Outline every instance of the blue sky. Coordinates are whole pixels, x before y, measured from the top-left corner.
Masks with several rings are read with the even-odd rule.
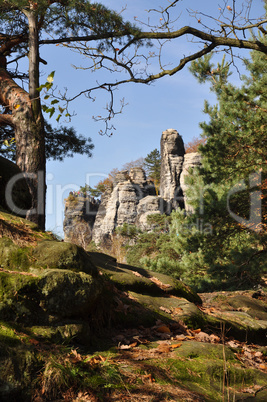
[[[80,97],[71,105],[71,109],[77,113],[69,124],[75,127],[78,133],[91,137],[94,146],[93,157],[77,156],[65,159],[63,162],[47,161],[47,215],[46,228],[63,237],[64,200],[72,189],[76,189],[88,182],[92,186],[105,177],[114,168],[120,169],[123,164],[145,156],[154,149],[160,147],[160,138],[163,131],[169,128],[175,128],[182,136],[185,143],[200,135],[199,123],[206,118],[202,111],[205,98],[214,104],[215,100],[207,85],[199,85],[186,66],[182,71],[171,77],[167,77],[147,86],[140,84],[128,84],[120,87],[116,94],[117,100],[124,98],[128,105],[121,114],[116,117],[114,121],[116,129],[111,137],[101,136],[98,131],[104,128],[102,124],[92,121],[92,116],[101,114],[108,99],[101,93],[95,93],[96,101],[92,102],[84,97]],[[113,79],[108,72],[93,73],[88,70],[77,70],[71,65],[87,65],[88,61],[77,54],[67,49],[53,45],[41,47],[41,56],[49,63],[42,71],[41,83],[45,82],[47,75],[55,69],[55,85],[62,90],[67,86],[69,94],[74,95],[81,90],[95,85],[96,79],[109,80]],[[192,25],[197,25],[194,19],[190,18],[185,10],[186,7],[214,15],[218,14],[219,2],[212,0],[208,0],[200,2],[196,0],[182,0],[178,10],[184,10],[175,26]],[[168,0],[128,0],[125,18],[133,22],[134,15],[145,21],[147,15],[144,10],[161,4],[168,4]],[[190,38],[185,38],[166,46],[166,60],[175,60],[199,45],[190,42]],[[117,0],[106,0],[101,2],[118,12],[127,1]],[[263,13],[263,0],[254,0],[255,14],[259,16]],[[238,76],[234,73],[233,80],[238,84]],[[52,119],[51,123],[56,127],[56,122]]]

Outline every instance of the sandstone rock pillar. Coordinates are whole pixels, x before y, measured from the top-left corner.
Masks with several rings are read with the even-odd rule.
[[[185,151],[184,147],[184,143],[182,138],[176,130],[172,129],[168,129],[162,133],[161,142],[161,167],[160,190],[160,196],[165,200],[169,202],[174,205],[180,204],[179,199],[181,195],[180,182],[180,176],[182,171]]]

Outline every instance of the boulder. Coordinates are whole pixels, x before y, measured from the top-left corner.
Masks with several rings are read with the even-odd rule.
[[[103,292],[103,285],[102,280],[94,278],[90,275],[83,272],[73,272],[69,270],[54,269],[52,270],[47,270],[42,274],[37,283],[40,302],[40,307],[47,313],[61,318],[77,318],[86,317],[94,313],[96,303]]]
[[[90,258],[83,248],[71,243],[54,241],[44,241],[39,243],[32,251],[32,257],[35,261],[32,267],[41,268],[48,268],[69,269],[73,271],[80,272],[84,272],[90,275],[97,276],[98,272],[95,266],[92,262]],[[32,270],[34,273],[34,268]]]

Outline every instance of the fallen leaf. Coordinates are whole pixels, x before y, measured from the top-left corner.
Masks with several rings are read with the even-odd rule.
[[[151,382],[155,382],[154,377],[153,379],[152,374],[148,374],[146,375],[142,375],[142,379],[145,380],[149,380]]]
[[[135,354],[131,357],[133,357],[133,360],[138,360],[136,361],[145,360],[147,359],[147,356],[143,355],[139,353],[137,354]]]
[[[154,350],[160,353],[167,353],[171,351],[171,345],[168,345],[166,342],[165,344],[161,344]]]
[[[199,329],[193,330],[193,329],[190,331],[196,334],[200,333],[201,331],[201,329]]]
[[[163,333],[171,333],[170,329],[165,325],[163,325],[159,327],[155,330],[158,332]]]
[[[220,342],[220,338],[217,336],[213,334],[212,335],[211,333],[210,338],[211,343],[219,343]]]
[[[177,344],[172,344],[171,347],[173,349],[179,348],[182,344],[183,343],[179,343]]]
[[[210,337],[207,333],[200,331],[202,332],[200,332],[195,335],[195,339],[200,342],[210,342]]]
[[[122,350],[126,350],[131,349],[131,345],[119,345],[118,348]]]
[[[182,335],[176,335],[174,339],[180,341],[182,341],[186,339],[187,337],[185,335],[181,334]]]
[[[29,339],[29,342],[34,345],[38,345],[39,343],[40,342],[35,339]]]
[[[178,307],[177,307],[173,309],[172,314],[175,315],[181,314],[183,311],[183,309]]]
[[[169,284],[165,284],[161,282],[158,278],[154,277],[150,277],[149,279],[154,283],[158,285],[160,288],[165,289],[169,288],[172,286]]]
[[[227,341],[227,345],[233,348],[238,348],[240,346],[237,342],[233,341],[229,341],[228,343]]]
[[[262,352],[259,351],[255,353],[255,357],[259,357],[258,358],[263,356]]]
[[[240,391],[246,393],[254,394],[256,392],[251,388],[245,388]]]
[[[169,314],[173,313],[172,312],[171,310],[162,306],[161,305],[159,309]]]

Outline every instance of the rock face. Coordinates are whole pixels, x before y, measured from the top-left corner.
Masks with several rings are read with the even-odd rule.
[[[160,194],[163,199],[172,203],[176,201],[181,206],[182,202],[181,195],[182,197],[180,186],[180,176],[182,171],[185,151],[184,146],[183,140],[176,130],[172,129],[168,129],[162,133],[161,142],[161,167],[160,190]]]
[[[109,240],[117,227],[126,224],[135,225],[142,230],[148,231],[153,229],[153,226],[147,222],[148,215],[155,214],[170,214],[172,210],[178,207],[184,208],[189,212],[191,211],[186,198],[185,193],[188,188],[185,179],[189,172],[190,168],[194,168],[201,164],[200,155],[197,153],[185,154],[183,139],[175,129],[169,129],[163,132],[161,140],[161,163],[160,196],[156,195],[156,191],[153,182],[147,180],[144,170],[140,167],[134,167],[130,171],[124,170],[117,173],[113,185],[113,189],[108,189],[102,196],[100,204],[95,209],[94,205],[84,198],[78,198],[74,200],[77,204],[71,205],[68,200],[66,204],[64,226],[65,240],[70,241],[74,239],[78,239],[77,244],[86,245],[92,239],[96,244],[100,244]],[[85,212],[89,210],[90,214]]]
[[[151,199],[157,198],[154,185],[147,181],[144,170],[140,168],[132,168],[129,173],[126,171],[122,171],[117,174],[115,178],[113,190],[105,192],[102,197],[100,207],[96,216],[92,237],[94,242],[98,244],[104,240],[109,238],[117,226],[121,226],[125,223],[130,224],[135,224],[142,219],[141,216],[144,212],[142,208],[139,208],[140,201],[146,198],[150,200]],[[155,210],[154,206],[151,210]]]
[[[191,153],[185,154],[184,158],[183,167],[180,178],[180,185],[183,195],[184,206],[187,213],[188,212],[193,212],[193,208],[192,206],[188,204],[188,197],[186,194],[187,188],[188,190],[188,186],[186,183],[186,175],[187,177],[189,173],[191,170],[193,174],[194,173],[194,169],[201,166],[201,155],[197,152],[193,153]]]
[[[88,244],[92,239],[92,230],[94,225],[96,214],[99,208],[99,204],[96,200],[89,196],[82,196],[70,195],[67,200],[65,204],[65,217],[63,226],[64,230],[65,240],[71,242],[82,245]]]

